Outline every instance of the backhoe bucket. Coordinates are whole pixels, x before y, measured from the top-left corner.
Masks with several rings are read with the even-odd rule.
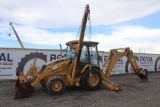
[[[148,72],[145,68],[144,73],[138,74],[139,78],[141,78],[143,80],[148,81]]]
[[[13,98],[16,99],[21,98],[28,97],[33,93],[34,89],[29,82],[24,82],[20,83],[18,78],[17,80],[13,94]]]

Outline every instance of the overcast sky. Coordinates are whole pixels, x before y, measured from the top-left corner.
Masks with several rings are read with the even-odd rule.
[[[26,48],[32,48],[55,49],[59,49],[59,44],[62,44],[63,48],[65,48],[65,42],[76,39],[78,34],[83,14],[86,4],[89,4],[90,9],[91,27],[91,35],[90,32],[90,26],[88,22],[85,35],[85,40],[91,40],[99,42],[99,50],[104,51],[108,51],[114,48],[119,48],[130,47],[136,53],[140,52],[151,53],[156,53],[160,54],[160,0],[84,0],[86,1],[80,0],[0,0],[0,47],[10,47],[21,48],[14,33],[12,29],[9,25],[11,21],[23,43]],[[9,33],[11,35],[9,38]]]

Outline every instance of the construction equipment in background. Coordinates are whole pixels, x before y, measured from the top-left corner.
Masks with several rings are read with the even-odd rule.
[[[20,45],[22,49],[24,49],[24,45],[23,44],[16,31],[11,21],[9,25],[12,27],[12,28],[15,34]]]
[[[18,80],[17,80],[14,92],[13,97],[16,98],[26,97],[31,95],[33,91],[35,86],[39,83],[44,87],[46,87],[47,91],[51,94],[58,95],[64,93],[66,86],[70,87],[75,86],[82,86],[84,89],[89,90],[96,90],[100,88],[102,83],[107,87],[112,90],[117,90],[115,91],[121,90],[120,86],[109,81],[108,79],[110,75],[112,70],[114,67],[117,60],[123,56],[127,56],[127,57],[131,63],[131,64],[135,70],[135,74],[139,76],[142,79],[146,80],[148,79],[147,75],[147,71],[142,69],[138,67],[132,52],[129,48],[119,49],[112,49],[102,68],[101,69],[99,65],[98,54],[98,50],[97,45],[99,44],[98,42],[88,41],[83,41],[84,37],[87,20],[88,17],[90,13],[89,6],[90,5],[86,5],[84,12],[79,39],[80,40],[75,40],[67,42],[66,56],[65,58],[61,58],[45,64],[42,67],[37,73],[34,68],[36,63],[36,58],[35,58],[31,68],[29,70],[26,75],[21,71],[17,71]],[[106,72],[103,72],[104,66],[108,63],[108,67],[106,68]],[[121,50],[121,52],[118,51]]]

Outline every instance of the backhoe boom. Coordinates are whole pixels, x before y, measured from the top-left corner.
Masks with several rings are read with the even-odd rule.
[[[108,56],[101,69],[103,69],[106,64],[108,64],[106,69],[105,78],[108,78],[110,75],[116,63],[121,57],[126,56],[134,70],[136,75],[140,76],[141,80],[142,79],[148,80],[148,78],[149,77],[145,76],[146,75],[143,69],[138,66],[135,58],[132,51],[131,52],[130,48],[126,47],[128,48],[121,48],[115,49],[111,49]],[[143,77],[140,75],[145,75]]]
[[[142,79],[148,81],[148,74],[147,70],[145,70],[141,68],[138,67],[140,66],[138,66],[132,51],[127,47],[128,48],[121,48],[115,49],[111,49],[107,58],[106,59],[106,60],[102,66],[101,71],[102,77],[105,82],[102,83],[107,87],[112,90],[121,90],[120,86],[117,84],[115,84],[109,81],[108,79],[111,74],[112,71],[116,63],[121,57],[126,56],[131,64],[131,66],[132,66],[134,70],[136,75],[137,75]],[[107,63],[107,68],[105,70],[105,74],[103,71],[104,68]]]

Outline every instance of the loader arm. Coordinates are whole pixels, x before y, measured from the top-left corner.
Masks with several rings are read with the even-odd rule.
[[[108,78],[109,78],[114,67],[116,63],[121,57],[126,56],[131,64],[131,66],[132,66],[134,70],[136,75],[137,75],[142,79],[147,81],[148,79],[148,75],[147,70],[145,70],[141,68],[138,67],[140,66],[138,66],[135,58],[132,51],[127,47],[127,48],[111,49],[108,56],[105,61],[103,65],[102,66],[101,70],[102,78],[106,81],[104,82],[103,82],[105,86],[107,86],[109,89],[114,90],[119,90],[121,89],[119,85],[117,84],[115,84],[109,81]],[[107,68],[105,69],[105,73],[102,71],[104,68],[107,63]]]

